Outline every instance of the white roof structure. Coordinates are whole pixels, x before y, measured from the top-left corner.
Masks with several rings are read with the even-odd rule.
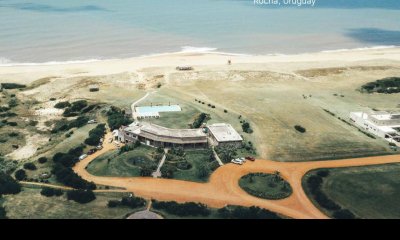
[[[218,123],[216,124],[208,125],[207,127],[212,135],[213,135],[218,142],[228,142],[243,141],[243,139],[240,135],[230,124],[222,123]]]

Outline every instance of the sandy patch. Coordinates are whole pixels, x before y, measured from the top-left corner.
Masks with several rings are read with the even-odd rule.
[[[45,145],[48,141],[49,140],[47,137],[43,137],[42,135],[37,134],[35,135],[27,135],[26,138],[26,145],[18,149],[7,155],[7,157],[9,157],[13,159],[14,160],[19,160],[26,159],[31,157],[36,153],[38,148],[41,146]]]

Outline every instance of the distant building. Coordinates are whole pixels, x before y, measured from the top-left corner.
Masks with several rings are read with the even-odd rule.
[[[196,148],[206,148],[208,145],[207,136],[202,129],[173,129],[167,128],[157,125],[145,122],[135,122],[128,126],[124,126],[120,128],[117,134],[117,140],[124,143],[128,143],[132,142],[139,141],[146,145],[156,147],[165,147],[169,148],[173,147]]]
[[[224,146],[229,145],[237,147],[239,147],[242,145],[243,139],[240,135],[230,124],[222,123],[218,123],[216,124],[208,125],[207,127],[211,142],[209,143],[215,146]]]
[[[369,113],[361,112],[350,112],[350,119],[359,127],[377,136],[385,139],[390,142],[394,143],[398,146],[400,146],[400,113],[376,112]]]

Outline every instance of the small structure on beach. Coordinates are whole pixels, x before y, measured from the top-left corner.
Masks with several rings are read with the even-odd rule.
[[[89,91],[91,92],[95,92],[99,91],[99,86],[97,85],[89,85]]]
[[[188,71],[193,70],[193,67],[189,66],[178,66],[177,65],[176,70],[181,71]]]

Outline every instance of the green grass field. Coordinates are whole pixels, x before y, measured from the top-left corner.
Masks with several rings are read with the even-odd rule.
[[[206,182],[210,179],[209,178],[212,173],[212,171],[209,172],[208,176],[201,178],[198,176],[197,171],[198,167],[203,164],[208,164],[209,162],[209,155],[208,155],[206,150],[186,150],[186,159],[192,166],[192,168],[188,170],[180,170],[178,169],[174,174],[174,179],[190,181],[199,182]]]
[[[45,197],[40,194],[40,189],[24,188],[22,192],[16,195],[10,195],[4,196],[4,203],[7,213],[7,217],[13,219],[122,219],[133,212],[143,210],[141,209],[131,209],[126,207],[108,208],[107,204],[109,200],[119,200],[128,193],[96,193],[96,200],[86,204],[81,204],[67,200],[65,194],[60,197]]]
[[[325,178],[322,189],[328,197],[344,208],[347,208],[357,216],[361,218],[400,219],[400,208],[398,202],[400,198],[400,164],[388,164],[386,165],[359,167],[330,169],[330,175]],[[314,172],[309,172],[303,180],[304,181]],[[328,216],[330,213],[322,209]],[[307,194],[310,196],[309,191],[305,188]]]
[[[140,176],[140,167],[132,163],[136,159],[137,163],[144,162],[152,164],[159,164],[152,159],[151,155],[156,149],[145,146],[142,146],[132,151],[126,152],[120,155],[118,154],[118,150],[111,151],[97,158],[88,165],[87,170],[90,173],[97,176],[116,176],[135,177]]]
[[[257,174],[249,174],[244,176],[239,180],[239,184],[241,188],[250,194],[257,197],[268,199],[282,199],[287,197],[291,195],[292,191],[291,187],[286,181],[279,177],[279,180],[275,175],[271,174],[255,173]]]

